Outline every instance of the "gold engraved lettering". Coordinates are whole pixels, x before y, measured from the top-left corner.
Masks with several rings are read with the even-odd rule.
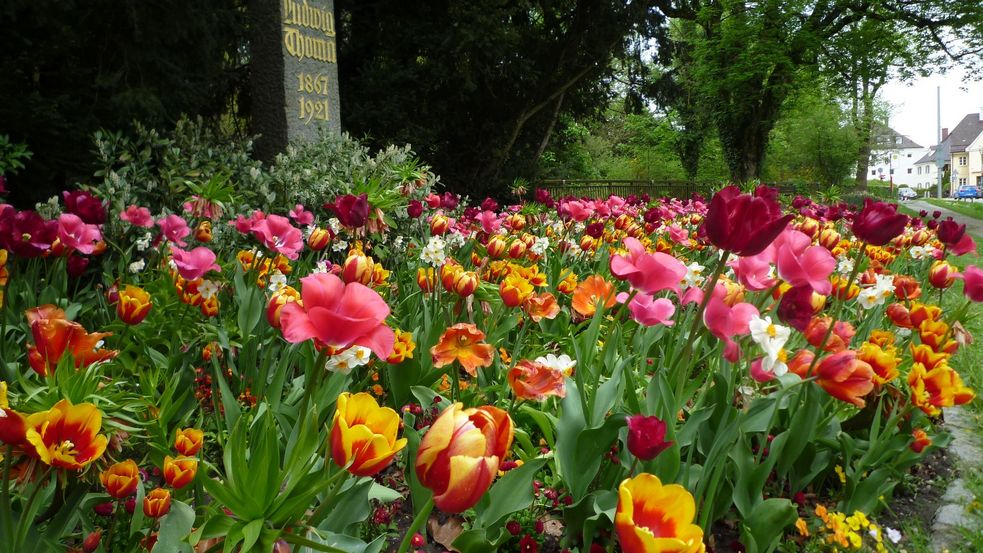
[[[284,25],[283,29],[284,37],[284,46],[288,54],[301,60],[308,58],[328,63],[337,63],[336,52],[336,45],[334,39],[325,39],[313,37],[305,34],[298,28]]]
[[[328,37],[336,37],[335,24],[333,11],[310,5],[307,0],[300,2],[293,0],[283,0],[283,13],[282,20],[284,25],[292,25],[321,31]]]

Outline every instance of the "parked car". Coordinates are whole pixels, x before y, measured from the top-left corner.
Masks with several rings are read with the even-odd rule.
[[[898,197],[899,201],[904,201],[918,198],[918,193],[911,188],[906,186],[898,187]]]
[[[979,189],[973,185],[964,185],[959,187],[954,198],[959,199],[975,199],[980,197]]]

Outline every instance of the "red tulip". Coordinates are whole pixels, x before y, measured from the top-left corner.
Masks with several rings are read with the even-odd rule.
[[[363,193],[359,197],[349,194],[337,197],[333,203],[325,204],[325,208],[333,211],[343,226],[350,228],[359,228],[365,225],[368,220],[369,206],[367,195]]]
[[[743,256],[754,255],[764,250],[782,231],[793,217],[791,214],[782,216],[780,206],[777,201],[777,191],[771,188],[760,186],[756,189],[754,195],[741,193],[737,186],[731,185],[718,192],[713,196],[705,219],[704,226],[708,240],[719,248]]]
[[[640,460],[645,461],[653,459],[663,451],[671,446],[673,442],[665,440],[667,426],[665,422],[655,416],[633,415],[627,418],[628,433],[627,440],[627,446],[630,453]]]
[[[852,229],[855,236],[867,244],[882,246],[888,243],[896,237],[902,234],[909,218],[905,215],[897,213],[897,205],[878,201],[867,198],[861,211],[855,214]]]

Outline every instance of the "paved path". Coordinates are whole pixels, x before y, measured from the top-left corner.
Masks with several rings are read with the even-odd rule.
[[[968,232],[975,238],[983,238],[983,220],[973,218],[969,216],[959,213],[919,200],[912,200],[901,203],[903,206],[916,211],[924,210],[930,213],[936,210],[942,211],[942,218],[951,217],[960,224],[966,224]]]

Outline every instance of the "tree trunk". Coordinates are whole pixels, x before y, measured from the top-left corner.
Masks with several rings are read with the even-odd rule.
[[[565,94],[565,91],[557,98],[556,105],[554,109],[549,123],[541,141],[537,149],[534,160],[537,165],[548,144],[553,130],[558,119]]]
[[[860,97],[854,101],[860,105],[860,112],[856,117],[857,121],[858,147],[857,161],[855,178],[857,189],[863,191],[867,190],[868,176],[868,171],[870,164],[870,158],[873,145],[874,101],[876,94],[880,87],[880,83],[872,83],[865,77],[858,92]]]

